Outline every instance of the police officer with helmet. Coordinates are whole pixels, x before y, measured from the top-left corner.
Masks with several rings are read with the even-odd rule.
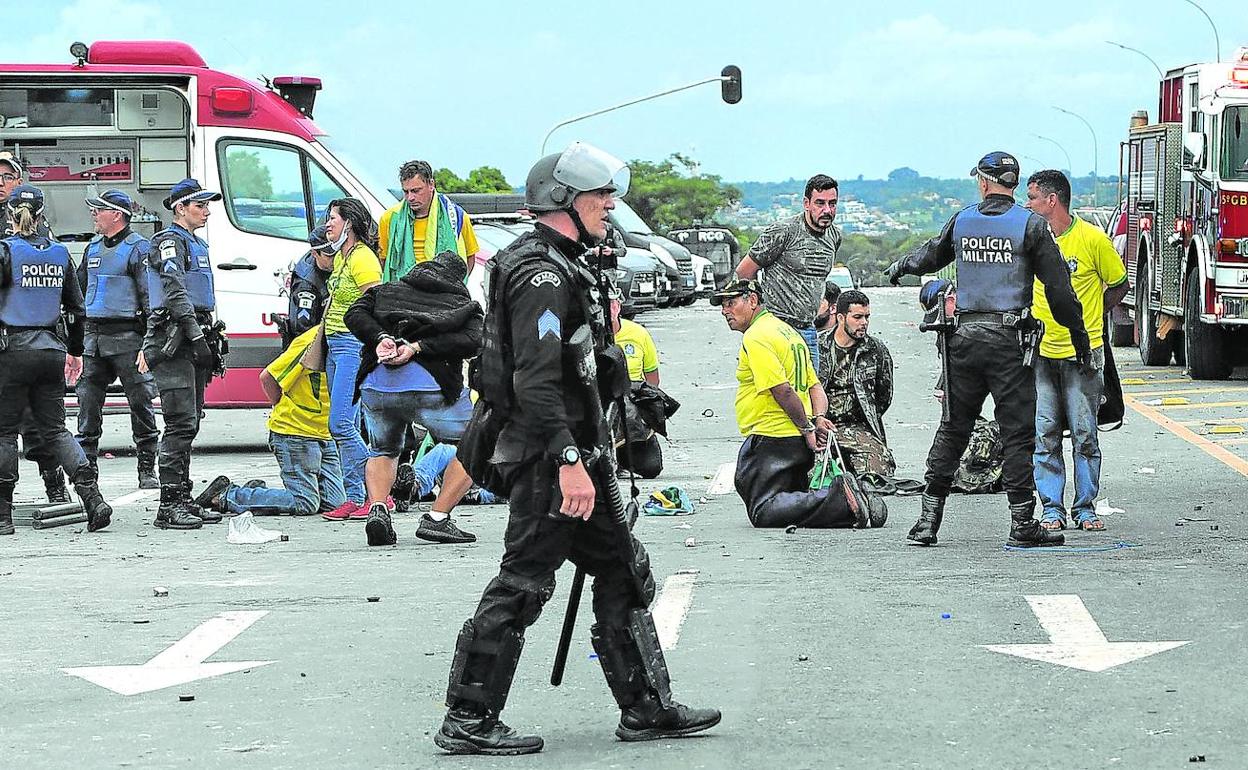
[[[499,720],[518,663],[526,628],[535,622],[554,589],[556,570],[569,558],[594,579],[592,642],[622,715],[616,733],[622,740],[647,740],[688,735],[719,723],[719,711],[690,709],[673,701],[665,663],[647,606],[653,598],[653,582],[644,548],[627,532],[617,528],[601,473],[589,474],[585,449],[596,446],[593,399],[606,400],[602,388],[583,386],[571,340],[584,340],[583,325],[591,329],[595,359],[604,355],[607,329],[594,275],[585,262],[586,252],[604,240],[614,199],[627,191],[629,170],[621,161],[591,146],[577,142],[563,152],[544,157],[533,166],[527,178],[526,207],[537,216],[537,226],[491,259],[484,347],[472,380],[481,397],[458,453],[473,477],[511,500],[500,573],[486,587],[476,611],[458,636],[447,694],[448,712],[433,741],[447,752],[467,754],[526,754],[542,750],[541,737],[520,735]]]
[[[150,242],[129,227],[135,205],[129,195],[113,188],[86,200],[98,236],[88,244],[78,270],[78,282],[85,287],[86,324],[83,371],[76,388],[79,405],[77,438],[90,462],[96,466],[107,386],[119,378],[128,403],[133,437],[137,452],[137,474],[140,489],[155,489],[161,486],[155,472],[158,431],[153,404],[157,392],[151,374],[138,372],[136,355],[141,348],[149,309],[146,258]]]
[[[310,249],[295,265],[292,271],[288,290],[289,304],[286,318],[281,327],[284,347],[301,334],[321,322],[329,296],[327,281],[332,273],[335,251],[326,234],[326,226],[320,225],[313,229],[308,238]]]
[[[946,331],[947,373],[945,396],[949,404],[949,418],[942,421],[929,452],[920,518],[907,535],[912,544],[934,546],[950,487],[986,396],[992,394],[1003,443],[1004,459],[1003,474],[1012,520],[1008,544],[1015,547],[1056,546],[1064,543],[1061,533],[1045,531],[1034,517],[1033,457],[1036,402],[1034,375],[1025,349],[1038,342],[1038,330],[1030,316],[1034,282],[1040,280],[1056,321],[1069,329],[1080,366],[1090,365],[1091,350],[1079,303],[1071,286],[1069,271],[1046,220],[1016,204],[1012,193],[1021,180],[1018,160],[1004,152],[990,152],[970,172],[977,180],[982,201],[957,213],[938,236],[886,269],[893,286],[906,274],[929,274],[956,260],[958,281],[953,331]]]
[[[44,207],[43,192],[30,185],[18,185],[8,196],[8,214],[13,234],[0,241],[0,368],[5,374],[0,380],[0,534],[13,534],[12,501],[18,468],[17,438],[26,408],[31,410],[34,428],[43,446],[68,473],[88,517],[88,531],[95,531],[110,525],[112,510],[99,491],[95,470],[65,426],[64,394],[67,374],[72,380],[82,368],[84,306],[82,294],[66,248],[38,233]],[[67,314],[67,340],[62,339],[56,331],[63,311]]]
[[[204,393],[214,367],[214,354],[206,335],[212,327],[215,295],[208,245],[193,233],[204,226],[209,216],[209,202],[221,200],[221,194],[203,189],[197,180],[188,178],[176,184],[162,203],[173,215],[172,225],[154,235],[147,255],[148,285],[151,311],[138,363],[140,372],[151,370],[159,391],[165,428],[159,447],[160,502],[154,526],[164,529],[197,529],[205,522],[221,522],[221,514],[195,505],[191,498],[190,458],[192,443],[197,434],[204,401]]]

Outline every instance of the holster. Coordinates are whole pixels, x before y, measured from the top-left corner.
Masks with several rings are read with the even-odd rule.
[[[7,350],[9,343],[9,337],[8,328],[6,325],[0,324],[0,354]]]
[[[1028,368],[1033,368],[1045,330],[1045,325],[1043,321],[1034,317],[1028,317],[1020,327],[1020,343],[1023,355],[1023,365]]]
[[[211,373],[216,377],[223,377],[226,371],[226,361],[229,351],[228,339],[225,333],[226,326],[223,321],[218,320],[214,323],[201,323],[200,325],[212,355]]]

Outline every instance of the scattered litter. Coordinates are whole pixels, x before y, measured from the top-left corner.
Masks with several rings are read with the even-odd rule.
[[[805,654],[800,654],[797,658],[799,662],[805,662],[809,660],[809,656]]]
[[[280,542],[288,542],[289,540],[289,535],[282,533],[279,538]]]
[[[1136,474],[1148,475],[1152,475],[1156,473],[1155,468],[1149,467],[1141,467],[1136,470]]]
[[[195,696],[190,694],[183,694],[179,696],[179,702],[191,702],[195,700]]]
[[[707,495],[719,495],[726,494],[734,490],[734,480],[736,468],[736,464],[734,460],[720,465],[707,490]]]
[[[705,496],[703,496],[699,498],[698,503],[700,504],[704,504],[708,502],[709,502],[709,498]]]
[[[708,408],[702,411],[702,417],[713,417],[714,413],[713,409]]]
[[[1175,522],[1175,526],[1178,527],[1184,526],[1184,521],[1181,519]]]
[[[103,455],[104,458],[110,460],[115,459],[115,455],[113,453],[109,452],[105,452]]]
[[[1211,518],[1189,517],[1180,517],[1179,521],[1195,523],[1196,522],[1211,522],[1215,520]]]
[[[371,603],[375,603],[380,601],[380,597],[378,596],[368,596],[367,601]]]
[[[1094,514],[1098,517],[1102,517],[1117,514],[1125,513],[1124,509],[1118,508],[1113,506],[1108,498],[1103,498],[1095,501],[1094,508]]]
[[[696,546],[696,539],[693,537],[687,537],[684,542],[685,547],[691,548]]]
[[[135,619],[131,621],[134,624],[149,624],[151,619]]]
[[[1213,531],[1218,531],[1220,526],[1215,524],[1210,526],[1210,530]]]
[[[785,534],[795,534],[798,528],[796,524],[791,524],[785,528]]]
[[[283,534],[277,531],[265,529],[256,524],[253,514],[249,511],[230,518],[227,536],[227,542],[233,544],[261,544],[279,540]]]
[[[591,660],[597,660],[599,656],[595,653],[590,653],[588,657]]]
[[[1171,729],[1167,728],[1162,729],[1154,730],[1148,730],[1147,734],[1151,736],[1172,733]]]
[[[1205,755],[1201,754],[1199,755],[1193,755],[1189,757],[1189,763],[1204,763],[1206,760]]]
[[[155,597],[162,598],[168,597],[169,593],[168,588],[161,586],[155,586],[153,589],[153,594]]]
[[[673,527],[675,529],[687,530],[692,528],[690,524],[680,524]]]
[[[951,613],[946,612],[941,614],[941,618],[944,619],[951,619]]]
[[[687,493],[680,486],[669,486],[659,491],[653,492],[642,506],[642,514],[653,516],[681,516],[695,513],[695,508]]]

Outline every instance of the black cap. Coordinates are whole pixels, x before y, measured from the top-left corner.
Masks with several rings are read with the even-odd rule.
[[[746,279],[738,277],[733,277],[721,288],[712,294],[710,301],[712,305],[720,306],[724,300],[740,296],[750,293],[761,294],[758,281],[754,279]]]
[[[325,225],[317,225],[311,232],[308,237],[308,242],[313,250],[324,251],[330,251],[332,248],[327,236],[327,229]]]
[[[994,151],[985,155],[970,172],[970,176],[981,176],[989,181],[1008,187],[1013,188],[1019,184],[1020,178],[1020,167],[1016,158],[1008,153],[1001,151]]]
[[[214,201],[221,200],[222,196],[220,193],[203,189],[199,182],[191,177],[179,182],[173,186],[169,195],[163,202],[165,208],[172,211],[177,204],[195,201]]]
[[[114,189],[109,189],[97,196],[85,199],[86,206],[93,209],[108,209],[118,211],[129,216],[133,214],[134,208],[134,202],[128,194],[120,190]]]

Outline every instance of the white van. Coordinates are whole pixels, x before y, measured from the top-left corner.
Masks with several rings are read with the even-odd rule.
[[[286,311],[284,267],[307,250],[306,236],[333,198],[360,197],[379,218],[387,193],[375,193],[327,147],[327,136],[310,120],[320,80],[306,77],[278,77],[269,87],[209,68],[193,47],[176,41],[106,41],[73,48],[76,64],[0,64],[0,149],[14,151],[26,169],[27,181],[43,189],[47,202],[46,215],[54,233],[78,259],[94,232],[84,199],[108,188],[123,189],[137,202],[134,230],[148,237],[169,223],[169,214],[160,203],[174,183],[189,176],[224,194],[200,234],[209,244],[216,288],[218,316],[226,323],[231,348],[226,378],[213,380],[206,393],[208,407],[267,407],[257,377],[281,349],[273,314]]]

